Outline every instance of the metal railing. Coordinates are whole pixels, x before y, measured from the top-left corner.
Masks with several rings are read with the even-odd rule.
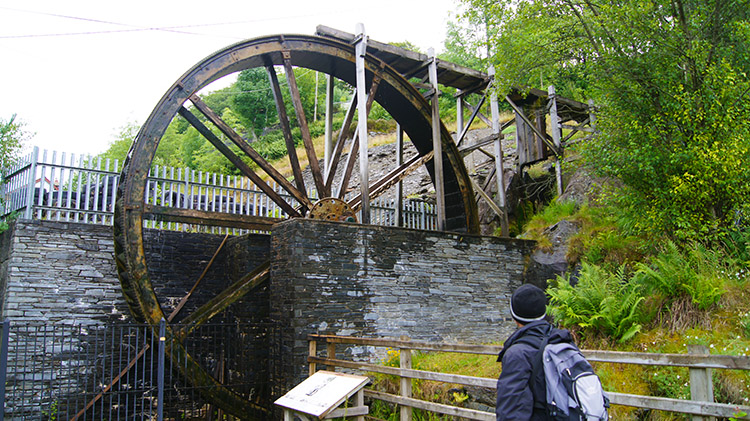
[[[12,323],[6,320],[2,325],[2,346],[0,350],[0,381],[5,376],[4,388],[0,391],[0,419],[63,420],[115,420],[210,419],[221,419],[221,410],[209,404],[202,396],[199,390],[178,374],[171,359],[165,358],[164,334],[154,335],[149,325],[123,324],[105,326],[72,324],[54,325]],[[265,388],[266,375],[264,365],[256,360],[256,352],[268,352],[258,346],[254,338],[265,336],[264,327],[224,323],[202,326],[185,340],[184,345],[193,358],[212,370],[211,375],[221,379],[225,386],[249,399]]]
[[[465,353],[479,355],[497,355],[503,347],[492,345],[452,344],[389,339],[352,337],[325,335],[309,335],[309,374],[316,372],[318,364],[326,365],[327,370],[332,371],[337,367],[365,373],[369,372],[398,376],[401,391],[398,395],[365,388],[365,396],[400,406],[401,420],[410,420],[412,408],[416,408],[430,412],[472,420],[495,421],[493,413],[415,399],[412,395],[412,378],[469,386],[475,386],[496,390],[497,379],[451,374],[414,369],[411,364],[413,351]],[[743,419],[750,419],[750,406],[714,403],[711,378],[711,369],[750,370],[750,356],[708,355],[707,347],[691,345],[689,354],[662,354],[592,350],[582,350],[588,360],[593,362],[635,364],[653,366],[688,367],[691,390],[691,400],[686,400],[637,395],[607,391],[612,404],[689,414],[699,417],[717,417]],[[337,350],[337,344],[396,349],[400,351],[399,368],[358,361],[337,359],[347,353]],[[325,356],[318,356],[318,341],[325,345]]]
[[[38,219],[106,225],[111,225],[121,163],[117,160],[43,150],[36,147],[4,175],[0,190],[0,218],[14,213],[26,219]],[[247,178],[192,170],[188,168],[178,168],[155,165],[150,171],[144,199],[147,204],[179,208],[258,216],[285,217],[285,212]],[[418,229],[436,229],[434,204],[418,199],[405,199],[401,226]],[[371,201],[371,224],[396,226],[396,200],[382,197]],[[225,233],[226,229],[160,221],[146,220],[144,228],[205,231]],[[297,202],[273,181],[271,187],[294,206]],[[317,199],[317,193],[313,189],[307,194],[313,199]],[[234,235],[245,230],[233,230]]]

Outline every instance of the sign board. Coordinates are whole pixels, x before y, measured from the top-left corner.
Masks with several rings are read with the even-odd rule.
[[[327,371],[318,371],[275,401],[275,404],[291,410],[314,416],[319,418],[323,418],[369,382],[367,377]]]

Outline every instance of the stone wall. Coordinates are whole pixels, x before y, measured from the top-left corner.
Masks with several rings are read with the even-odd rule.
[[[66,402],[66,394],[82,394],[91,377],[105,383],[93,370],[101,361],[87,361],[98,356],[92,349],[98,349],[114,360],[125,354],[114,345],[112,353],[107,353],[98,339],[121,331],[111,325],[134,321],[123,298],[116,271],[111,227],[61,222],[19,220],[0,236],[0,317],[11,320],[7,389],[11,395],[5,406],[9,416],[36,417],[40,408],[53,401]],[[232,340],[232,350],[241,350],[242,357],[227,363],[227,370],[242,371],[241,377],[234,376],[235,381],[242,383],[242,392],[265,396],[268,390],[267,359],[268,287],[254,292],[211,321],[223,323],[226,328],[209,327],[193,334],[201,339],[191,347],[194,357],[214,358],[201,348]],[[223,239],[223,235],[147,230],[144,237],[151,278],[167,315],[196,282]],[[240,237],[229,237],[197,289],[176,320],[184,317],[269,257],[269,235],[253,234]],[[116,361],[114,367],[127,365],[127,361]],[[68,334],[75,331],[80,332],[77,338]],[[54,385],[64,385],[64,389],[53,389]]]
[[[272,266],[270,291],[272,320],[276,326],[272,344],[271,370],[275,389],[271,395],[279,395],[306,376],[307,335],[314,333],[360,336],[397,337],[404,335],[416,340],[482,343],[503,341],[516,326],[509,317],[508,303],[511,292],[522,283],[525,262],[534,242],[438,232],[295,219],[276,224],[272,232],[271,250]],[[379,358],[372,350],[351,347],[341,351],[355,357],[370,360]]]

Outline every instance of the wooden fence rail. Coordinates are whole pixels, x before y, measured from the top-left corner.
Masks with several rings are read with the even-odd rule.
[[[399,377],[401,388],[399,396],[369,389],[365,389],[365,396],[399,405],[402,421],[411,420],[412,407],[444,415],[455,416],[467,419],[494,421],[496,414],[414,399],[411,393],[411,379],[428,380],[460,385],[496,389],[497,379],[476,377],[413,369],[411,365],[412,351],[465,353],[479,355],[497,355],[502,346],[438,343],[414,341],[403,339],[366,338],[328,335],[310,335],[308,359],[310,374],[314,373],[321,364],[333,371],[336,367],[363,372],[380,373]],[[582,350],[589,361],[654,366],[667,366],[688,367],[690,372],[691,400],[676,399],[629,394],[607,391],[612,404],[689,414],[696,420],[714,417],[745,419],[750,420],[750,415],[737,416],[742,412],[750,414],[750,406],[714,403],[711,376],[711,369],[750,370],[750,356],[709,355],[706,346],[689,346],[689,354],[662,354],[592,350]],[[400,367],[393,367],[370,363],[337,359],[336,344],[377,347],[397,349],[401,352]],[[318,342],[325,343],[326,356],[318,356]]]

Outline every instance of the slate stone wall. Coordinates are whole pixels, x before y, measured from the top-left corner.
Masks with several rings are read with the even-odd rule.
[[[112,325],[133,321],[123,297],[116,271],[111,227],[63,222],[19,220],[0,236],[0,317],[11,319],[11,333],[7,390],[12,391],[14,399],[7,401],[6,407],[10,414],[16,413],[21,418],[38,416],[23,411],[45,409],[45,400],[66,399],[59,393],[81,393],[97,362],[85,360],[96,356],[90,341],[101,329],[111,329]],[[227,364],[227,369],[242,373],[245,377],[233,379],[243,383],[243,392],[266,396],[268,389],[268,288],[260,288],[211,321],[225,323],[226,328],[209,327],[195,333],[200,339],[191,351],[196,358],[204,354],[210,360],[212,353],[198,348],[212,346],[225,340],[232,341],[232,351],[242,356]],[[147,230],[144,235],[151,277],[164,310],[167,315],[195,283],[223,240],[223,235]],[[185,316],[269,257],[269,235],[252,234],[245,236],[228,238],[211,267],[204,275],[196,292],[175,321]],[[49,378],[57,379],[54,385],[64,385],[64,390],[52,389]],[[73,331],[83,332],[80,338],[66,336]],[[107,358],[118,358],[122,351],[114,351]]]
[[[532,241],[516,240],[438,232],[296,219],[277,224],[272,231],[271,251],[272,263],[270,292],[272,320],[276,327],[272,341],[271,368],[274,387],[273,396],[280,395],[307,375],[307,335],[314,333],[360,336],[393,337],[404,335],[416,340],[482,343],[502,341],[516,328],[509,315],[508,303],[511,292],[522,283],[525,262],[533,246]],[[349,347],[338,351],[363,360],[379,359],[372,349]]]

